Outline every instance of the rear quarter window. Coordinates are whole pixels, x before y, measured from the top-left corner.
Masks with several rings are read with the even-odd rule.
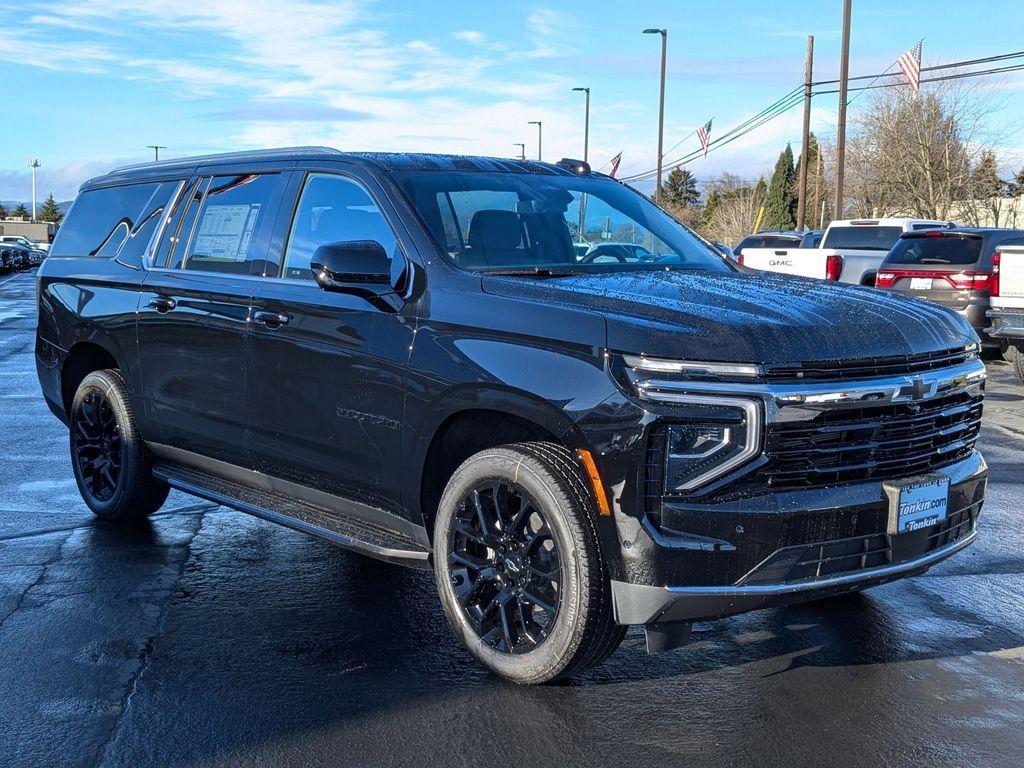
[[[50,250],[50,256],[66,256],[108,258],[116,256],[130,239],[135,246],[147,238],[144,232],[156,221],[152,215],[154,205],[161,210],[173,188],[173,183],[154,182],[88,190],[79,195],[62,225]]]

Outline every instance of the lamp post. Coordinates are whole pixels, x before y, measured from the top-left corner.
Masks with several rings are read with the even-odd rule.
[[[590,93],[590,87],[575,87],[571,89],[575,92],[585,92],[585,121],[584,144],[584,149],[583,158],[584,162],[588,162],[589,132]]]
[[[147,147],[154,150],[154,160],[159,162],[159,150],[167,147],[163,145],[146,145]]]
[[[513,146],[519,147],[519,159],[524,160],[526,159],[525,152],[525,143],[514,143]]]
[[[657,163],[657,185],[655,195],[655,201],[660,203],[661,199],[663,148],[663,137],[666,71],[667,45],[667,29],[648,28],[643,30],[643,34],[660,34],[662,39],[661,69],[660,88],[659,117]]]
[[[529,121],[527,124],[536,125],[538,130],[538,161],[542,161],[542,121]]]
[[[41,164],[38,158],[28,158],[26,162],[27,166],[31,169],[31,183],[32,195],[31,218],[33,222],[36,220],[36,204],[37,200],[36,183],[36,169],[40,167]]]

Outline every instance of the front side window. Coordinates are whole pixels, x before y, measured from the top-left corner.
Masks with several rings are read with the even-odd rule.
[[[318,247],[329,244],[353,241],[375,241],[381,244],[388,255],[393,259],[397,246],[397,240],[388,222],[368,192],[356,181],[336,175],[314,174],[307,179],[297,207],[286,249],[284,277],[294,279],[313,280],[310,264]]]
[[[395,172],[396,181],[440,246],[459,267],[475,271],[533,271],[554,268],[559,272],[599,272],[645,269],[690,269],[732,271],[721,255],[708,248],[701,240],[638,193],[608,178],[588,176],[463,172]]]
[[[172,267],[177,269],[240,275],[263,274],[267,266],[267,251],[273,223],[271,212],[281,177],[277,174],[240,174],[213,177],[205,188],[201,183],[188,202],[172,253]]]
[[[153,182],[89,190],[81,194],[74,204],[66,220],[60,228],[50,252],[50,256],[66,256],[115,257],[130,237],[144,222],[147,207],[155,197],[162,194],[165,202],[170,193],[172,185]]]

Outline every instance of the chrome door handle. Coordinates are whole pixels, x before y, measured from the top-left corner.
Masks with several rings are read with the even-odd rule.
[[[253,316],[255,321],[268,327],[275,328],[285,325],[289,322],[289,317],[287,314],[267,311],[256,311]]]
[[[176,302],[173,298],[160,296],[158,296],[149,300],[148,305],[159,313],[165,313],[173,310],[176,306]]]

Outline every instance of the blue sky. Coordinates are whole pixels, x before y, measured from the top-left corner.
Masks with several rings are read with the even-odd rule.
[[[639,33],[648,26],[670,29],[665,142],[669,147],[711,116],[719,133],[757,112],[801,82],[806,34],[816,35],[816,77],[834,77],[838,69],[841,0],[775,3],[722,0],[712,3],[648,0],[641,2],[435,2],[190,0],[23,0],[0,3],[0,60],[5,83],[0,146],[0,199],[27,199],[29,186],[25,157],[41,158],[40,194],[69,198],[82,180],[115,166],[151,157],[147,144],[167,145],[165,157],[291,144],[326,144],[343,149],[414,150],[512,156],[515,142],[526,142],[528,155],[536,154],[536,128],[526,121],[543,120],[545,159],[582,155],[583,97],[571,87],[592,87],[591,159],[596,167],[622,149],[624,174],[653,167],[656,146],[659,39]],[[1024,3],[854,0],[851,74],[878,72],[923,36],[925,66],[1024,48]],[[800,108],[689,167],[702,179],[730,171],[747,179],[769,171],[785,141],[799,142]],[[1005,172],[1024,164],[1024,77],[1019,72],[988,83],[995,105],[989,121],[999,135]],[[816,100],[812,123],[821,134],[834,131],[837,104],[835,95]]]

